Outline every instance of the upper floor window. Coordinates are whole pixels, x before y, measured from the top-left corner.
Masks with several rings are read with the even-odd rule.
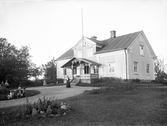
[[[150,72],[149,69],[150,65],[148,63],[146,66],[146,72],[149,73]]]
[[[63,74],[66,75],[67,75],[67,69],[64,68],[63,70]]]
[[[138,72],[138,62],[134,62],[134,72]]]
[[[87,56],[88,57],[92,57],[93,55],[93,48],[89,48],[86,50]]]
[[[78,50],[80,51],[77,51],[77,57],[83,58],[82,57],[82,50]]]
[[[115,72],[115,62],[111,62],[113,63],[109,63],[108,66],[108,70],[109,74],[111,74]]]
[[[140,55],[144,55],[144,46],[142,45],[140,45]]]
[[[87,45],[86,44],[86,41],[83,41],[83,46]]]

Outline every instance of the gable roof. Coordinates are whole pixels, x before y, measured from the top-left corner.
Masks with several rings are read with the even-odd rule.
[[[74,57],[74,52],[72,48],[71,48],[59,57],[55,60],[60,60],[69,59]]]
[[[96,43],[96,44],[101,46],[102,48],[95,53],[97,54],[102,53],[115,51],[124,49],[128,48],[139,35],[142,34],[144,35],[145,39],[147,39],[143,31],[140,31],[136,32],[120,36],[113,38],[112,37],[108,39],[103,40],[99,40],[91,38],[85,37],[87,39],[88,39]],[[61,60],[69,58],[73,58],[74,56],[74,51],[72,48],[66,52],[57,59],[57,60]],[[151,45],[147,42],[147,44],[149,47],[152,55],[155,56],[155,54],[152,48],[151,49]],[[84,39],[84,37],[83,36],[79,42]]]
[[[108,40],[103,40],[106,45],[106,46],[97,52],[95,53],[100,53],[112,51],[121,50],[129,47],[129,46],[136,38],[139,34],[141,34],[142,31],[138,31],[138,32],[128,34],[120,36],[114,38],[106,39]]]

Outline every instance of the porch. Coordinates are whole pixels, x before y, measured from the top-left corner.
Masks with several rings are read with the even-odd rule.
[[[72,58],[71,60],[66,63],[62,66],[64,73],[64,79],[66,79],[67,75],[68,77],[70,76],[73,78],[71,79],[76,79],[81,81],[83,83],[90,83],[94,81],[95,79],[99,78],[99,68],[100,64],[96,62],[92,61],[88,59],[80,58]],[[69,69],[73,72],[69,72],[73,75],[69,75],[70,74],[66,72],[68,68]]]

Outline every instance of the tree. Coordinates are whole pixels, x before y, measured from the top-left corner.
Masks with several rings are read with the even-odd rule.
[[[29,47],[25,46],[23,46],[19,49],[18,49],[13,45],[9,43],[8,42],[6,38],[0,38],[0,82],[7,80],[8,80],[9,83],[13,85],[11,86],[18,86],[21,81],[27,80],[29,77],[30,70],[29,70],[31,67],[31,63],[30,59],[31,57],[29,53]]]
[[[54,81],[56,80],[56,63],[54,58],[50,61],[46,63],[48,64],[42,65],[45,75],[44,73],[44,76],[48,79]]]
[[[160,58],[156,58],[158,59],[155,61],[155,68],[156,78],[155,79],[159,82],[161,83],[162,82],[167,79],[167,73],[165,71],[167,66],[164,62],[164,59]]]
[[[40,74],[41,76],[43,72],[41,67],[37,67],[35,63],[34,65],[32,62],[31,67],[29,70],[30,70],[29,76],[32,77],[36,78],[35,79],[36,81],[38,76],[39,78]]]

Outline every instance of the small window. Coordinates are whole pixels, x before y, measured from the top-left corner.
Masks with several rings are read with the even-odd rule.
[[[64,67],[63,72],[64,73],[62,74],[67,75],[67,71]]]
[[[109,74],[111,74],[115,72],[115,63],[113,62],[114,63],[109,63],[108,65],[108,69],[109,71],[108,70]]]
[[[84,67],[84,74],[89,74],[89,67],[90,66],[86,65]]]
[[[83,41],[83,46],[87,45],[86,44],[86,41]]]
[[[142,45],[140,45],[140,55],[144,55],[144,46]]]
[[[134,72],[138,72],[138,62],[134,62]]]
[[[149,69],[150,65],[148,63],[146,66],[146,72],[149,73],[150,72]]]

